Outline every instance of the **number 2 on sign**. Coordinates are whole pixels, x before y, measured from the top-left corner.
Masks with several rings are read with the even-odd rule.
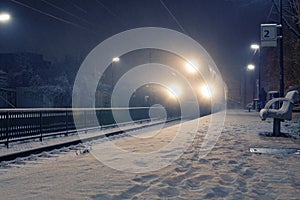
[[[264,38],[269,38],[270,36],[270,31],[268,30],[264,30]]]

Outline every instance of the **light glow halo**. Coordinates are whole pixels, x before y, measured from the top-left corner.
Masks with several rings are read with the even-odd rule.
[[[102,42],[91,51],[83,62],[78,72],[74,83],[72,99],[72,108],[95,108],[95,95],[98,83],[107,67],[110,65],[113,57],[120,57],[129,52],[142,49],[157,49],[167,51],[179,56],[186,60],[191,60],[191,58],[197,58],[201,60],[201,63],[206,63],[206,65],[202,64],[200,69],[197,69],[205,82],[213,82],[217,85],[225,84],[213,60],[201,45],[191,38],[184,34],[173,30],[163,28],[151,27],[132,29],[115,35]],[[191,145],[190,138],[194,138],[198,128],[198,120],[187,121],[184,126],[180,126],[178,131],[175,137],[179,136],[186,138],[181,143],[172,144],[172,142],[167,146],[171,147],[181,147],[177,154],[172,159],[168,159],[161,162],[161,151],[159,150],[153,153],[144,153],[138,156],[138,154],[121,150],[111,142],[102,143],[100,149],[94,148],[93,156],[103,163],[110,167],[123,171],[135,173],[143,173],[160,169],[174,162],[182,153],[184,149]],[[204,141],[199,154],[200,158],[208,154],[215,144],[220,134],[224,124],[225,112],[221,112],[216,122],[214,121],[214,117],[211,117],[211,121]],[[191,99],[186,99],[187,103],[181,103],[181,109],[186,113],[190,112],[196,116],[199,116],[199,110],[192,109],[198,102],[192,95]],[[119,160],[112,162],[108,162],[107,157],[102,150],[107,149],[118,152]],[[213,106],[217,105],[222,110],[226,109],[225,97],[224,101],[216,102],[212,102],[212,111],[216,110]],[[73,119],[76,127],[79,127],[85,119],[81,116]],[[133,165],[139,159],[143,161],[147,165],[141,166]],[[90,120],[97,120],[96,111],[90,116]],[[210,72],[213,68],[214,77]],[[153,159],[158,161],[153,163]]]

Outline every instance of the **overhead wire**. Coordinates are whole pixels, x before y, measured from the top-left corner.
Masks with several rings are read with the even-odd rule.
[[[75,23],[64,19],[59,17],[52,14],[50,14],[41,10],[40,10],[29,5],[18,1],[19,0],[10,0],[10,1],[22,6],[30,9],[34,11],[49,17],[55,19],[59,21],[73,26],[78,28],[83,29],[91,33],[96,34],[96,32],[89,29],[88,28],[81,25],[79,25]]]
[[[117,15],[110,9],[106,6],[99,0],[94,0],[102,7],[110,14],[115,17],[117,17]]]
[[[83,18],[79,17],[76,15],[56,5],[47,1],[48,0],[39,0],[50,6],[66,14],[79,20],[83,21],[92,26],[94,25],[92,24],[87,20]]]
[[[83,21],[87,24],[92,27],[98,28],[100,27],[98,26],[89,22],[88,20],[78,16],[58,6],[54,4],[49,2],[50,1],[44,0],[40,0],[46,4],[51,6],[62,12],[71,16],[79,20]],[[105,29],[101,27],[100,28],[102,30],[103,30]]]
[[[79,6],[74,3],[74,1],[68,1],[72,6],[73,4],[73,8],[74,7],[78,10],[86,14],[88,13],[88,12]]]
[[[116,18],[117,21],[119,21],[123,27],[127,27],[127,25],[125,25],[115,12],[114,12],[110,9],[102,2],[99,0],[95,0],[98,5],[99,5],[103,8],[111,15]]]
[[[163,1],[164,0],[159,0],[161,4],[166,10],[168,13],[172,18],[180,29],[181,29],[181,31],[188,35],[186,31],[180,23],[175,16],[171,11],[166,5]]]
[[[271,17],[274,7],[274,3],[273,5],[272,3],[271,8],[267,17],[267,20],[265,21],[269,21]]]

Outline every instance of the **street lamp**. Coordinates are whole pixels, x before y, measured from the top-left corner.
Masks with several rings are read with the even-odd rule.
[[[111,86],[113,89],[114,81],[114,72],[113,65],[114,63],[118,63],[120,60],[120,58],[118,57],[114,57],[112,60],[112,65],[111,74],[112,72],[111,76],[112,74],[111,81]]]
[[[10,21],[11,17],[9,13],[0,13],[0,23],[5,23],[9,21]]]
[[[254,72],[255,68],[256,68],[255,65],[251,64],[248,64],[246,68],[246,70],[250,72]],[[251,85],[254,86],[252,85],[253,79],[253,74],[255,73],[251,73],[250,80]],[[256,87],[253,87],[253,92],[252,97],[254,101],[255,95],[255,90],[254,88]],[[245,97],[244,95],[245,100],[247,100],[247,96],[249,95],[246,95],[246,91],[244,92]],[[245,88],[247,91],[246,84],[247,79],[245,78]],[[245,71],[245,76],[246,77],[246,73]]]
[[[248,64],[247,67],[248,72],[249,71],[253,71],[255,68],[256,67],[252,64]]]
[[[255,50],[259,50],[260,46],[257,44],[251,44],[250,48],[251,46],[251,49]]]
[[[261,58],[260,46],[257,44],[253,44],[249,47],[255,51],[254,54],[257,50],[258,52],[258,70],[257,68],[258,73],[257,88],[257,99],[260,100],[260,96],[261,82],[261,66],[260,62]]]
[[[112,60],[113,63],[119,62],[120,60],[120,58],[118,57],[114,57]]]

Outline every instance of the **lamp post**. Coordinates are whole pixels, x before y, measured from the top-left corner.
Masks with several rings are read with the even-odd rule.
[[[112,69],[111,74],[112,72],[111,83],[111,87],[113,90],[114,80],[114,72],[113,65],[114,63],[118,63],[120,60],[120,58],[118,57],[114,57],[112,60]]]
[[[253,88],[255,88],[253,84],[253,75],[251,74],[250,78],[250,82],[252,86],[253,90],[252,96],[252,100],[256,99],[255,98],[255,89]],[[248,70],[246,71],[254,72],[255,68],[255,65],[251,64],[248,64],[246,69]],[[246,87],[245,89],[247,89]]]
[[[260,100],[260,96],[261,82],[261,68],[260,64],[261,60],[260,62],[261,58],[260,47],[258,44],[253,44],[249,47],[254,50],[254,53],[258,52],[259,59],[258,62],[258,70],[257,68],[258,73],[257,86],[257,94],[256,98],[259,100]]]

